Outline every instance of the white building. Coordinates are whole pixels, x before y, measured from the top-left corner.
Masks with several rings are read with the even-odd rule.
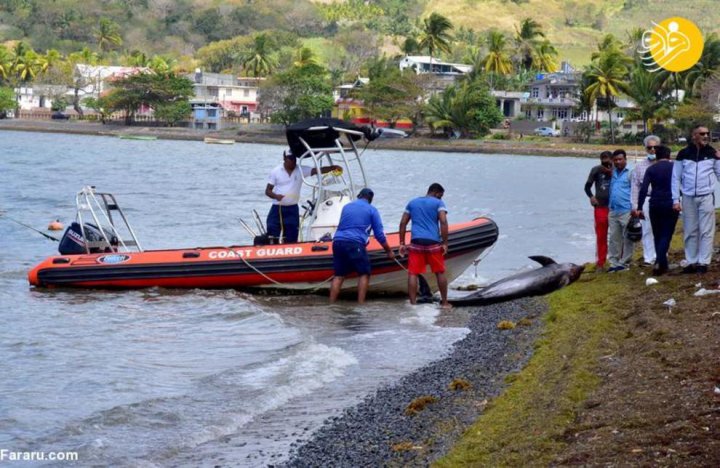
[[[259,87],[264,78],[254,77],[237,77],[230,74],[206,73],[197,68],[194,74],[185,75],[193,82],[195,97],[191,100],[195,102],[212,103],[218,104],[227,112],[231,111],[241,115],[250,115],[255,113],[258,105],[259,97]]]
[[[111,87],[110,82],[114,79],[124,78],[139,73],[149,72],[151,70],[146,67],[135,67],[95,65],[77,64],[75,68],[75,81],[78,86],[78,93],[82,98],[91,97],[98,98],[104,92]]]

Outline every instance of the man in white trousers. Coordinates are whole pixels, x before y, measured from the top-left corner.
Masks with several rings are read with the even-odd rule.
[[[631,199],[633,207],[638,207],[638,196],[647,168],[654,164],[656,159],[655,148],[661,145],[661,139],[654,135],[649,135],[644,139],[643,144],[647,156],[635,164],[631,177]],[[652,229],[650,221],[649,204],[645,204],[643,211],[645,219],[641,219],[642,233],[642,237],[643,259],[646,266],[650,266],[654,265],[656,258]],[[640,212],[633,208],[632,215],[632,217],[639,217]]]

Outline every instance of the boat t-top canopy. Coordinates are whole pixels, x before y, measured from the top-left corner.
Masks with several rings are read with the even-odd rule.
[[[336,142],[342,134],[346,135],[350,140],[354,142],[364,138],[371,141],[377,136],[370,127],[360,127],[354,124],[335,118],[312,118],[290,125],[286,129],[286,135],[289,147],[294,155],[299,158],[310,157],[309,149],[312,148],[316,151],[326,148],[337,147]]]

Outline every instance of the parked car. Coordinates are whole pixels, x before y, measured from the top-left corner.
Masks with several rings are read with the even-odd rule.
[[[56,120],[68,120],[70,117],[66,114],[60,111],[56,111],[52,113],[51,118],[51,119]]]
[[[534,134],[536,135],[543,136],[553,136],[555,137],[560,136],[560,131],[554,129],[550,127],[539,127],[534,130]]]

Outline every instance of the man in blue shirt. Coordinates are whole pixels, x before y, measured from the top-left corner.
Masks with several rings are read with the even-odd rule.
[[[634,243],[625,236],[626,229],[630,221],[633,208],[631,202],[631,168],[627,167],[626,153],[621,148],[613,152],[613,163],[614,167],[610,184],[608,244],[608,258],[610,265],[609,272],[615,272],[628,269],[633,253]]]
[[[336,302],[346,275],[354,272],[358,274],[358,303],[364,304],[368,288],[371,266],[366,247],[369,240],[369,232],[371,228],[376,239],[385,250],[389,259],[394,261],[395,257],[386,239],[378,210],[371,205],[374,195],[373,190],[364,187],[359,193],[356,200],[343,207],[338,227],[333,240],[333,263],[335,276],[332,282],[330,293],[330,302]]]
[[[448,284],[445,269],[444,257],[448,251],[448,232],[447,209],[442,199],[445,190],[439,183],[433,183],[429,188],[426,196],[413,199],[409,202],[401,219],[399,229],[400,255],[404,255],[406,250],[405,243],[405,235],[408,222],[412,222],[411,237],[411,243],[409,247],[408,268],[408,293],[411,304],[416,304],[418,276],[426,271],[427,266],[430,265],[431,271],[435,273],[441,297],[441,306],[446,309],[451,307],[447,300],[447,292]]]

